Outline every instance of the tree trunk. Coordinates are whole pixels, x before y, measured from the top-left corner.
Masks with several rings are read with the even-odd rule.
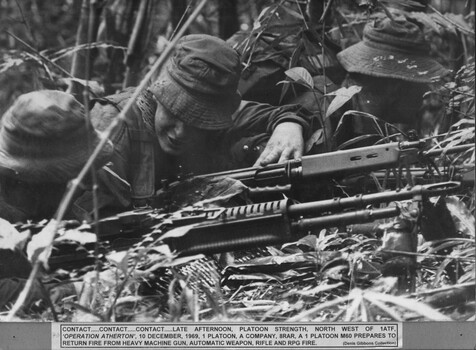
[[[129,42],[126,60],[126,73],[122,87],[134,86],[138,85],[147,70],[154,59],[154,56],[159,54],[157,46],[158,38],[165,35],[169,26],[171,14],[171,10],[169,2],[163,0],[159,1],[155,0],[142,0],[136,16],[136,21]]]
[[[76,36],[76,41],[75,46],[79,46],[88,43],[88,29],[91,24],[92,37],[95,37],[99,26],[99,19],[105,3],[101,0],[83,0],[82,4],[80,20]],[[85,49],[76,51],[73,56],[71,71],[71,75],[76,78],[83,79],[87,76],[90,76],[90,71],[88,75],[86,71],[86,62],[87,58],[92,63],[92,53]],[[76,82],[72,81],[69,87],[68,92],[82,99],[83,85]]]
[[[146,25],[146,12],[149,6],[149,0],[141,0],[132,33],[130,38],[126,55],[125,60],[126,70],[125,77],[123,83],[123,88],[133,85],[135,85],[136,79],[136,73],[140,66],[140,59],[137,54],[144,50],[139,46],[140,42],[140,36],[144,30],[144,28]]]
[[[220,38],[226,40],[239,30],[239,25],[237,9],[237,0],[218,0],[219,10],[219,34]]]

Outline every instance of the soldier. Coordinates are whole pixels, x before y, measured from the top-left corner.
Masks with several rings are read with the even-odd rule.
[[[441,78],[447,75],[449,71],[429,56],[429,44],[425,41],[424,34],[418,25],[398,15],[394,20],[387,18],[367,24],[364,30],[362,41],[340,52],[337,56],[338,60],[348,73],[343,85],[347,87],[353,85],[361,86],[362,90],[353,97],[351,109],[368,113],[384,121],[401,126],[405,130],[417,128],[419,123],[419,114],[423,99],[423,95],[430,90],[429,84],[436,82]],[[354,116],[352,130],[357,134],[375,134],[374,125],[370,120]]]
[[[2,117],[0,128],[0,217],[12,222],[47,219],[53,217],[65,192],[68,182],[77,176],[89,157],[88,140],[93,148],[100,142],[99,133],[86,127],[83,105],[76,100],[69,94],[63,92],[50,90],[42,90],[21,95]],[[105,191],[101,198],[100,207],[108,205],[116,206],[125,201],[120,197],[123,192],[129,192],[128,184],[120,180],[106,169],[100,169],[97,175],[105,190],[107,185],[112,191]],[[91,193],[86,189],[90,184],[84,182],[68,214],[69,218],[85,219],[92,211]],[[109,141],[101,151],[96,161],[96,165],[99,169],[107,162],[113,151],[112,145]]]
[[[99,134],[86,126],[83,106],[69,94],[60,91],[42,90],[21,95],[5,113],[1,118],[0,133],[0,230],[4,237],[15,233],[15,229],[10,223],[50,219],[55,213],[67,187],[69,181],[77,176],[90,155],[89,147],[95,147],[100,141]],[[0,311],[16,300],[23,289],[31,271],[31,266],[22,250],[2,245],[0,249]],[[102,167],[109,159],[114,149],[109,141],[98,155],[96,163],[100,194],[99,209],[117,207],[121,207],[121,193],[128,193],[129,187],[127,183],[118,179],[109,169]],[[48,293],[54,300],[58,300],[64,295],[74,295],[76,292],[72,284],[42,286],[36,279],[24,304],[25,310],[36,305],[37,301],[44,300]],[[87,219],[91,215],[92,209],[90,182],[86,179],[75,196],[74,202],[69,208],[66,218],[73,219]]]
[[[115,146],[112,169],[121,177],[127,179],[132,188],[131,198],[135,206],[146,205],[165,179],[175,179],[178,174],[200,174],[251,165],[262,165],[302,156],[304,139],[309,129],[308,116],[297,106],[273,107],[269,105],[246,101],[242,101],[237,89],[241,71],[239,54],[221,39],[206,35],[189,35],[179,40],[174,54],[157,80],[140,96],[112,139]],[[131,96],[129,91],[99,101],[91,111],[94,125],[98,130],[105,130]]]

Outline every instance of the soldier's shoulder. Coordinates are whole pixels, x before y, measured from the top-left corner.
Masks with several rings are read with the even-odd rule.
[[[102,131],[106,129],[117,115],[118,115],[133,93],[133,88],[130,88],[115,94],[104,97],[94,99],[94,105],[90,112],[91,116],[91,120],[92,124],[97,130]]]

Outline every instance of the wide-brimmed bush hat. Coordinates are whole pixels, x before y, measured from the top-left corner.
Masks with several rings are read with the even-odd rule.
[[[178,42],[173,56],[169,61],[166,67],[157,80],[149,89],[158,101],[170,112],[185,123],[200,129],[211,130],[217,130],[229,127],[232,123],[232,115],[237,109],[241,101],[241,96],[237,90],[241,71],[239,54],[226,42],[216,37],[202,34],[195,34],[183,37]]]
[[[77,176],[92,152],[100,141],[100,136],[92,127],[88,129],[85,120],[84,106],[71,95],[60,91],[42,90],[21,95],[5,113],[0,121],[0,174],[16,178],[24,182],[37,183],[43,182],[56,183],[66,182]],[[96,166],[102,166],[107,162],[112,154],[113,148],[112,144],[108,141],[99,154],[95,162]],[[87,147],[89,142],[92,147]]]
[[[362,41],[340,52],[337,57],[342,66],[349,72],[363,74],[378,77],[393,78],[418,83],[431,83],[448,74],[448,70],[429,56],[430,45],[425,41],[424,34],[417,25],[400,16],[393,20],[386,18],[367,24],[364,29]]]

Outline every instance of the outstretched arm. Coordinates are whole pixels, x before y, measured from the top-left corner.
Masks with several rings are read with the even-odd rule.
[[[264,166],[272,163],[281,162],[291,159],[299,158],[303,155],[304,145],[303,129],[300,124],[293,122],[283,122],[276,126],[265,148],[253,166]]]
[[[252,136],[261,133],[265,133],[269,135],[269,139],[263,151],[256,161],[254,166],[261,166],[290,159],[301,157],[303,153],[304,145],[304,141],[310,129],[310,122],[311,116],[309,112],[296,105],[288,105],[276,107],[271,105],[247,101],[243,101],[239,109],[234,115],[234,125],[231,131],[235,139],[244,138]],[[251,150],[255,145],[248,145]]]

